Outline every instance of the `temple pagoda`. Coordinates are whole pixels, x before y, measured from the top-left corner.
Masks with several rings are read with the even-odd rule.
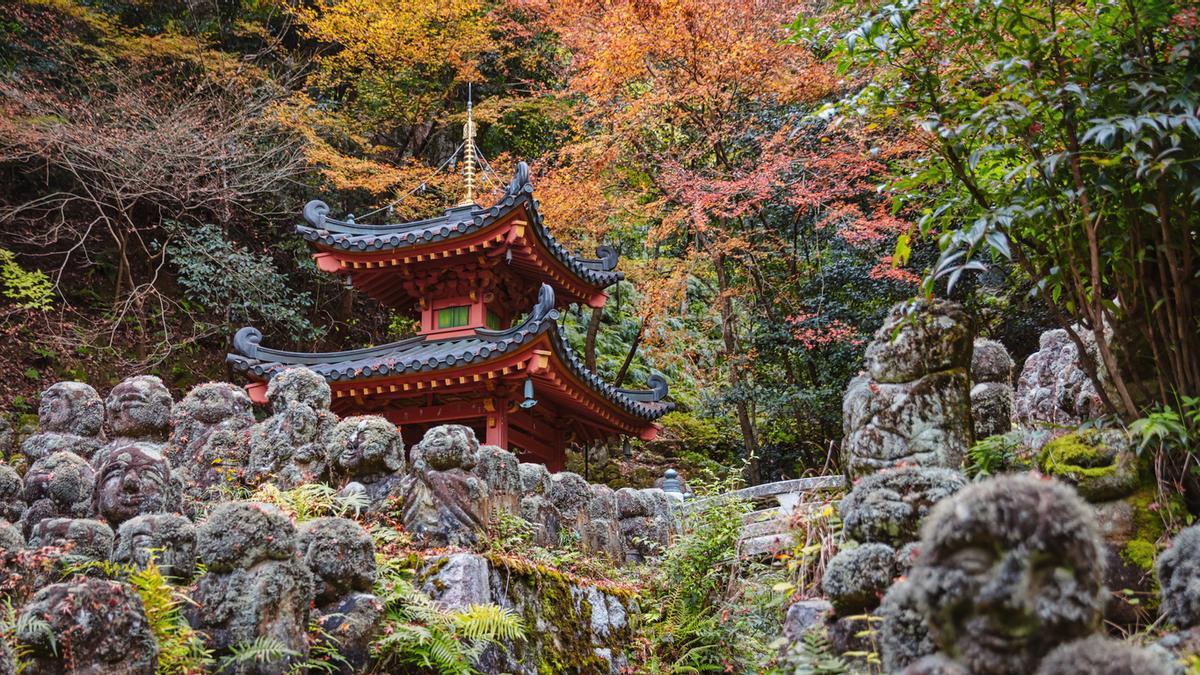
[[[324,376],[333,390],[333,410],[341,415],[377,414],[400,426],[405,439],[418,439],[431,426],[447,423],[470,425],[487,443],[510,449],[525,461],[539,461],[553,471],[563,469],[567,447],[625,435],[651,441],[660,428],[653,422],[671,409],[665,379],[653,374],[647,391],[616,388],[588,369],[570,348],[559,327],[561,313],[570,303],[601,308],[608,298],[605,289],[621,279],[615,250],[602,246],[595,259],[579,258],[557,243],[543,224],[526,164],[522,162],[497,203],[486,209],[474,203],[472,189],[473,124],[468,120],[466,148],[468,199],[435,218],[406,223],[370,225],[331,218],[323,201],[308,202],[296,231],[312,246],[319,269],[343,278],[349,285],[401,313],[420,319],[417,336],[389,344],[349,351],[304,354],[262,347],[260,330],[249,327],[237,331],[227,362],[252,381],[247,387],[253,400],[264,403],[267,381],[287,367],[305,366]]]

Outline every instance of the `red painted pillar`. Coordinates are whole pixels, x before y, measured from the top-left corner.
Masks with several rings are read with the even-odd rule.
[[[487,417],[486,444],[496,446],[507,450],[509,446],[507,402],[502,399],[492,399],[488,404],[489,411]]]

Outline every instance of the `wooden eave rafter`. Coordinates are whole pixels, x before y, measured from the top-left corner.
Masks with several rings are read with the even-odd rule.
[[[550,337],[544,334],[501,358],[487,362],[423,372],[384,376],[367,380],[330,381],[335,409],[347,406],[360,407],[368,400],[408,399],[429,394],[475,394],[486,396],[490,385],[494,388],[502,384],[515,389],[526,376],[534,377],[536,398],[551,396],[560,408],[586,411],[589,417],[576,417],[572,421],[614,434],[627,434],[650,440],[658,431],[657,425],[626,412],[574,375],[552,347]]]
[[[412,276],[411,266],[450,269],[461,265],[464,257],[475,257],[474,262],[498,264],[505,251],[512,250],[512,267],[526,271],[528,276],[537,281],[550,281],[561,292],[560,300],[567,304],[577,302],[593,307],[602,307],[608,298],[604,290],[584,281],[551,253],[530,229],[530,215],[526,204],[484,229],[463,237],[380,252],[361,252],[349,251],[314,243],[319,252],[313,256],[322,271],[351,276],[352,284],[367,295],[389,306],[398,307],[411,305],[410,293],[394,275]]]

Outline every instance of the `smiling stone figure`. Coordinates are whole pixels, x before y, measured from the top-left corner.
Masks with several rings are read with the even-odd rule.
[[[172,396],[159,377],[145,375],[127,378],[113,388],[105,402],[108,426],[111,433],[111,441],[91,458],[93,466],[98,469],[113,450],[133,442],[144,442],[161,446],[167,439],[173,402]]]
[[[973,485],[937,505],[924,526],[919,556],[909,576],[942,659],[950,659],[976,675],[1014,675],[1034,672],[1043,656],[1059,645],[1091,634],[1098,626],[1104,604],[1103,555],[1095,520],[1087,505],[1068,486],[1027,476],[1008,476]]]
[[[177,488],[172,479],[170,465],[153,444],[132,443],[111,450],[107,458],[97,471],[94,493],[95,511],[115,528],[126,521],[142,514],[172,512],[179,508],[179,496]]]

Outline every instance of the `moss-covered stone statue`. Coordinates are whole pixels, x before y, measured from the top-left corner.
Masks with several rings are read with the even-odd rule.
[[[24,495],[24,486],[21,476],[11,467],[5,464],[0,464],[0,518],[11,523],[16,523],[20,521],[27,507]]]
[[[62,551],[58,561],[60,568],[67,567],[93,562],[103,562],[109,560],[113,550],[114,534],[111,528],[103,522],[92,519],[53,518],[43,520],[33,527],[28,539],[28,548],[54,547]]]
[[[974,438],[979,439],[1009,432],[1012,427],[1014,396],[1012,381],[1013,361],[1004,345],[994,340],[979,339],[974,342],[971,364],[971,387],[970,396]]]
[[[158,450],[161,446],[145,443],[132,443],[110,449],[104,461],[97,469],[93,494],[95,515],[105,519],[114,529],[135,516],[151,513],[177,513],[180,509],[180,487],[173,478],[170,464]]]
[[[404,448],[400,433],[394,424],[379,416],[356,416],[343,419],[335,427],[332,433],[329,462],[331,479],[344,495],[361,494],[368,504],[368,511],[383,509],[390,497],[398,497],[404,477]]]
[[[486,483],[473,473],[478,459],[479,443],[469,426],[446,425],[431,428],[419,443],[411,449],[412,469],[403,484],[403,521],[406,529],[427,546],[467,545],[476,543],[489,524],[491,515],[486,506],[488,492]]]
[[[25,502],[29,505],[22,517],[21,524],[23,533],[27,536],[34,525],[44,519],[57,517],[82,518],[91,514],[93,493],[95,482],[95,473],[88,461],[73,453],[61,451],[37,461],[29,469],[23,478]]]
[[[40,590],[22,610],[15,637],[18,651],[25,653],[26,673],[39,674],[105,675],[115,673],[126,675],[153,675],[157,669],[158,646],[148,622],[142,601],[136,591],[127,584],[95,578],[78,577],[71,581],[50,585]]]
[[[38,430],[22,443],[21,449],[30,464],[59,451],[73,452],[89,460],[104,443],[103,428],[106,405],[94,388],[82,382],[58,382],[42,392],[38,412]]]
[[[373,540],[367,531],[355,521],[342,518],[318,518],[301,524],[298,545],[301,559],[313,574],[315,585],[315,603],[316,619],[327,637],[336,642],[336,648],[346,661],[340,671],[346,673],[360,672],[368,665],[370,643],[375,635],[383,607],[379,599],[370,593],[377,575]]]
[[[111,390],[105,402],[107,416],[106,421],[109,431],[109,442],[90,458],[94,467],[100,467],[111,450],[137,442],[154,445],[161,451],[168,438],[174,398],[158,376],[142,375],[125,379]]]
[[[251,486],[270,482],[282,489],[290,489],[302,484],[322,481],[327,477],[329,448],[338,418],[330,411],[331,389],[322,376],[306,368],[297,367],[284,370],[272,377],[268,385],[267,398],[273,412],[271,417],[251,427],[249,435],[249,457],[245,479]]]
[[[1136,646],[1131,643],[1097,634],[1090,637],[1060,646],[1048,654],[1040,663],[1035,675],[1174,675],[1175,670],[1168,655],[1161,652]]]
[[[218,506],[197,530],[197,553],[206,570],[199,579],[192,597],[196,605],[188,611],[189,624],[207,635],[206,643],[218,657],[230,654],[233,649],[262,637],[274,639],[297,656],[250,664],[247,673],[274,675],[288,671],[294,661],[304,659],[308,652],[306,631],[313,594],[312,573],[297,557],[297,532],[289,519],[275,507],[256,502],[230,502]]]
[[[1156,570],[1160,587],[1161,609],[1166,619],[1176,629],[1159,640],[1159,644],[1181,658],[1191,658],[1200,656],[1200,524],[1183,529],[1175,535],[1171,547],[1158,556]]]
[[[164,453],[173,466],[176,476],[182,481],[187,499],[194,501],[206,501],[221,497],[221,488],[233,488],[240,484],[248,457],[248,430],[254,423],[251,400],[244,389],[225,382],[210,382],[194,387],[173,409],[170,439]]]
[[[153,513],[137,516],[122,523],[118,529],[115,547],[112,556],[113,561],[143,569],[153,561],[164,577],[176,583],[188,583],[196,572],[196,528],[190,520],[182,515],[161,513]]]
[[[1040,661],[1056,647],[1092,634],[1099,626],[1105,599],[1103,584],[1104,562],[1097,525],[1090,507],[1070,488],[1055,481],[1024,475],[996,478],[970,486],[935,507],[923,526],[918,558],[909,576],[939,654],[977,675],[1015,675],[1035,672]]]
[[[972,439],[969,382],[972,346],[970,323],[966,314],[955,302],[919,299],[895,304],[867,348],[865,358],[867,374],[851,380],[843,402],[844,432],[844,465],[850,478],[857,478],[885,468],[908,464],[958,468]]]

